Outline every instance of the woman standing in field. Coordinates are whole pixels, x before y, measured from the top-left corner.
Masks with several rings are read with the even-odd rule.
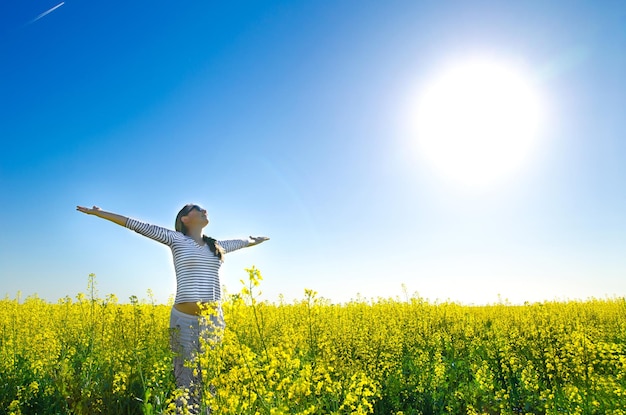
[[[220,304],[221,296],[219,270],[225,254],[241,248],[256,245],[270,239],[266,237],[252,237],[248,239],[218,240],[203,235],[203,229],[209,222],[206,210],[195,204],[187,204],[179,211],[175,221],[175,231],[146,223],[114,213],[104,211],[96,206],[92,208],[77,206],[78,211],[105,219],[135,231],[140,234],[169,246],[172,252],[177,284],[175,302],[171,312],[170,327],[172,334],[171,346],[175,355],[173,364],[176,383],[179,388],[186,388],[190,390],[191,406],[196,410],[200,407],[201,387],[200,370],[194,377],[194,368],[184,364],[200,351],[200,336],[208,336],[214,329],[223,329],[225,325]],[[211,307],[214,312],[210,317],[201,316],[201,310]]]

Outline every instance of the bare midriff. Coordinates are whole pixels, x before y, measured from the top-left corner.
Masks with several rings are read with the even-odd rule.
[[[185,302],[174,304],[174,308],[179,311],[186,314],[193,315],[200,315],[203,310],[206,310],[211,307],[215,307],[215,304],[211,303],[189,302]]]

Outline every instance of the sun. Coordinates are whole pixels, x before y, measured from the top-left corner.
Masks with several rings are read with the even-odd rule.
[[[487,189],[503,182],[527,165],[538,144],[544,110],[541,99],[529,76],[514,66],[492,60],[482,59],[470,59],[442,70],[422,88],[417,106],[416,125],[418,150],[425,162],[447,180],[471,189]]]

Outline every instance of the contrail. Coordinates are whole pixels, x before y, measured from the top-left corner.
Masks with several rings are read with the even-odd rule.
[[[33,23],[49,14],[50,13],[54,11],[66,3],[63,0],[62,2],[53,7],[46,11],[38,15],[36,18],[29,22],[29,24]]]

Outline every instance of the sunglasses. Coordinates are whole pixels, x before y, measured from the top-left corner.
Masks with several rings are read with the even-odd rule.
[[[200,206],[196,205],[192,205],[185,207],[185,208],[181,214],[181,217],[184,216],[188,215],[191,211],[196,210],[200,212],[204,211],[203,210]]]

